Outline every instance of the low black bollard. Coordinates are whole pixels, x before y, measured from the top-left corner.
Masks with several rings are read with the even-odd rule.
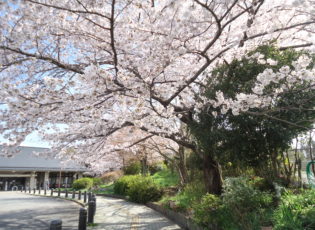
[[[66,188],[65,193],[65,198],[68,198],[68,190]]]
[[[73,190],[72,193],[72,199],[75,199],[75,190]]]
[[[84,203],[86,203],[87,199],[87,193],[88,192],[84,191]]]
[[[62,230],[62,220],[58,219],[59,220],[52,220],[50,224],[49,230]]]
[[[21,192],[23,192],[23,187],[21,187]]]
[[[81,200],[81,191],[79,191],[78,198],[78,200]]]
[[[58,190],[58,197],[60,197],[60,192],[61,192],[59,188]]]
[[[88,204],[88,224],[93,224],[94,222],[94,215],[95,203],[94,201],[90,201]]]
[[[91,192],[88,192],[88,202],[92,201],[91,200],[92,194]]]
[[[94,214],[93,215],[97,214],[96,213],[96,198],[95,194],[92,194],[91,199],[91,201],[94,201],[94,208],[93,212]]]
[[[41,194],[41,188],[39,187],[38,195],[39,194]]]
[[[81,208],[79,214],[79,223],[78,230],[86,230],[87,226],[87,210],[83,208]]]
[[[51,196],[53,196],[53,194],[54,190],[52,188],[51,190]]]
[[[44,188],[44,193],[45,197],[47,194],[47,190],[48,189]]]
[[[29,193],[31,193],[31,188],[29,186]]]
[[[27,190],[26,187],[24,187],[24,191],[26,194]]]
[[[33,192],[35,195],[36,190],[34,187]]]

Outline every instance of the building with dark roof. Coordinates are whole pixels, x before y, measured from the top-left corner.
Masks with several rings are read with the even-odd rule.
[[[47,148],[29,147],[18,147],[18,153],[11,157],[5,157],[0,155],[0,190],[12,190],[26,188],[26,189],[41,188],[47,188],[70,187],[74,179],[81,177],[83,172],[87,172],[87,169],[73,162],[63,163],[59,159],[53,158],[46,158],[42,156],[37,156],[38,153],[48,150]]]

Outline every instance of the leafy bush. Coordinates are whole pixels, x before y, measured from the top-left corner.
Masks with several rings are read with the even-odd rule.
[[[126,166],[123,168],[124,174],[129,175],[135,175],[140,173],[141,171],[141,165],[139,161],[133,161],[131,162]]]
[[[84,189],[91,189],[93,185],[93,179],[91,178],[89,178],[85,177],[87,178],[82,178],[78,179],[73,182],[72,187],[77,190]]]
[[[139,203],[146,203],[150,201],[156,201],[160,199],[162,195],[162,191],[153,181],[150,177],[141,177],[129,184],[129,188],[127,190],[127,196],[128,194],[130,200]]]
[[[224,187],[224,191],[221,198],[208,194],[203,197],[199,205],[194,205],[194,220],[201,225],[207,228],[214,229],[251,230],[260,229],[260,226],[266,223],[270,214],[270,210],[272,205],[273,196],[269,193],[260,191],[252,186],[246,178],[230,178],[225,180]]]
[[[93,188],[95,189],[99,188],[99,187],[102,183],[102,179],[100,178],[92,178],[93,184]]]
[[[155,201],[159,199],[162,195],[162,191],[153,181],[150,177],[146,177],[139,175],[127,175],[129,176],[124,176],[122,177],[114,183],[114,193],[120,195],[129,196],[130,200],[139,203],[145,203],[151,201]]]
[[[201,226],[206,228],[207,229],[211,229],[215,230],[220,229],[233,229],[234,225],[231,221],[228,221],[232,218],[231,215],[230,210],[226,208],[223,204],[222,200],[219,197],[212,194],[207,194],[202,197],[202,198],[201,202],[197,204],[194,205],[194,214],[193,218],[195,222],[199,224]]]
[[[157,163],[153,164],[150,164],[148,167],[148,169],[151,175],[152,175],[158,172],[163,170],[163,166],[160,162],[159,164]]]
[[[254,177],[250,177],[249,181],[248,181],[250,185],[251,185],[256,189],[263,191],[269,191],[274,190],[274,186],[268,181],[264,178],[256,176],[252,176]]]
[[[299,194],[288,193],[282,197],[281,202],[279,206],[274,213],[273,220],[274,218],[274,230],[308,230],[315,229],[315,190],[306,190]]]
[[[262,192],[252,186],[246,178],[229,178],[225,180],[224,187],[223,200],[226,205],[233,209],[238,210],[243,213],[255,211],[261,208],[266,208],[270,206],[273,200],[271,194],[264,192]]]
[[[192,209],[193,204],[197,203],[201,200],[202,196],[206,194],[205,188],[203,183],[201,182],[195,181],[197,182],[187,184],[184,189],[175,196],[171,197],[167,199],[163,199],[162,204],[163,205],[176,211],[187,213]]]
[[[127,195],[127,191],[132,183],[135,181],[140,179],[142,177],[139,175],[127,175],[129,176],[124,176],[117,180],[114,184],[114,193],[119,195],[123,195],[125,196]]]

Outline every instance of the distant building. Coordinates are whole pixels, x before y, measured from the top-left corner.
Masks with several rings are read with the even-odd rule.
[[[14,190],[24,188],[52,188],[65,187],[70,187],[73,181],[74,180],[82,177],[83,172],[87,172],[87,169],[78,165],[73,162],[71,162],[65,165],[61,163],[61,161],[57,159],[48,159],[34,155],[33,152],[42,152],[47,150],[46,148],[30,147],[18,147],[19,153],[9,158],[0,155],[0,191]],[[0,150],[1,152],[1,145]]]

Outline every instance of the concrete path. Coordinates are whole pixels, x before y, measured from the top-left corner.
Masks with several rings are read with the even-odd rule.
[[[96,196],[96,202],[97,206],[96,213],[94,220],[95,226],[89,226],[87,230],[177,230],[182,229],[177,225],[168,219],[164,216],[148,207],[143,205],[137,204],[120,199],[111,198],[102,196]],[[43,197],[29,195],[25,195],[25,193],[18,192],[14,194],[18,194],[31,197],[34,199],[39,199]],[[72,198],[72,193],[69,192],[68,198]],[[53,196],[55,197],[59,194],[54,191]],[[61,197],[65,197],[65,193],[60,193]],[[50,197],[50,191],[47,191],[47,196]],[[83,201],[83,195],[82,193],[81,204]],[[38,190],[34,193],[38,194],[40,192]],[[42,190],[41,192],[42,196],[44,194]],[[71,203],[73,202],[66,201],[65,202]],[[0,219],[1,217],[1,211],[0,212]],[[78,211],[74,213],[80,213]],[[78,214],[77,214],[76,218],[78,218]],[[52,199],[57,199],[55,198],[49,198]],[[76,194],[76,199],[78,198]]]
[[[62,219],[63,223],[63,230],[76,230],[78,225],[79,210],[81,206],[73,202],[54,198],[33,196],[31,195],[19,192],[0,192],[0,230],[47,230],[51,220],[56,219]]]
[[[181,229],[180,227],[159,213],[143,205],[140,205],[123,200],[99,196],[96,197],[97,208],[94,222],[98,225],[94,227],[89,227],[89,230],[102,230],[156,230],[177,230]]]

